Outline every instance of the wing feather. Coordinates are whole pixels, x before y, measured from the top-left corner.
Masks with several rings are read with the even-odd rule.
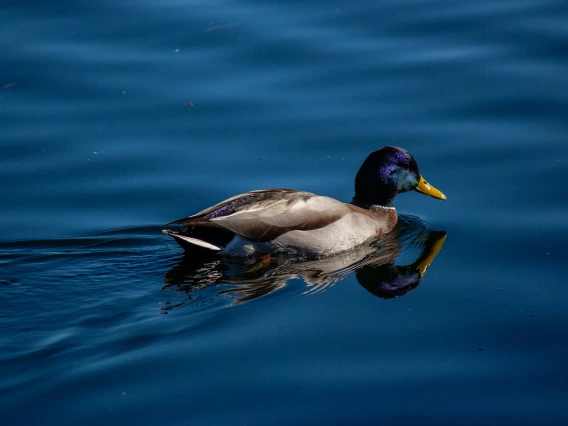
[[[200,228],[215,227],[224,229],[253,241],[263,242],[272,240],[288,232],[295,230],[310,230],[322,228],[340,219],[351,212],[346,204],[328,197],[319,196],[311,193],[281,188],[276,188],[249,192],[235,196],[189,217],[172,222],[168,225],[175,224],[183,226],[188,230],[186,235],[191,236],[194,230]]]
[[[256,241],[268,241],[293,230],[310,230],[322,228],[340,219],[351,211],[345,204],[331,198],[307,193],[299,193],[296,197],[274,203],[263,203],[259,206],[244,206],[238,211],[230,215],[212,219],[210,220],[248,239]]]

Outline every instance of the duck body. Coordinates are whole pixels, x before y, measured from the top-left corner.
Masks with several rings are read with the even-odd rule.
[[[235,196],[193,215],[167,224],[163,232],[172,237],[188,252],[211,251],[226,255],[245,256],[259,254],[271,254],[281,252],[323,257],[343,252],[391,231],[397,223],[397,214],[392,202],[395,195],[413,189],[444,200],[443,194],[425,182],[420,174],[415,159],[404,149],[392,147],[384,147],[368,156],[357,174],[355,182],[355,195],[351,203],[345,203],[332,198],[307,192],[283,188],[256,190]],[[172,231],[171,226],[178,226]]]
[[[291,189],[276,188],[253,191],[238,195],[187,218],[178,220],[167,225],[180,225],[184,229],[179,231],[163,230],[166,234],[170,235],[185,249],[191,250],[197,247],[230,255],[247,255],[280,252],[303,253],[311,255],[326,256],[344,251],[391,231],[398,221],[395,208],[375,206],[366,209],[328,197]]]

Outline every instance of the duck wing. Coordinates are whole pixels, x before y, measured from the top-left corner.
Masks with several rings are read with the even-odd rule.
[[[322,228],[340,219],[351,212],[350,208],[344,203],[328,197],[319,196],[312,193],[281,188],[252,191],[238,195],[206,209],[192,216],[174,221],[167,225],[180,225],[187,230],[182,234],[202,240],[207,241],[206,233],[226,233],[225,237],[239,235],[249,240],[257,242],[268,242],[288,232],[295,230],[310,230]],[[210,242],[217,247],[222,244]]]

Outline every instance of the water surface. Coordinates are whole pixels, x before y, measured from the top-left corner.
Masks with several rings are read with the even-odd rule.
[[[120,2],[6,3],[0,14],[0,199],[0,423],[4,424],[418,424],[566,424],[568,324],[565,313],[568,296],[564,278],[564,245],[568,237],[566,188],[568,80],[568,9],[563,2],[339,1],[202,1]],[[271,187],[292,187],[349,201],[355,173],[367,154],[384,145],[403,146],[415,156],[425,177],[449,197],[444,203],[414,193],[397,196],[396,206],[412,223],[413,234],[396,256],[368,274],[350,269],[352,258],[328,286],[312,283],[317,266],[260,265],[213,259],[196,266],[161,230],[161,225],[244,191]],[[447,236],[419,284],[397,294],[372,292],[360,281],[377,283],[401,273],[415,274],[430,235]]]

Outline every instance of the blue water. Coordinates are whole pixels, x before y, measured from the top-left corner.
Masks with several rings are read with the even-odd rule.
[[[568,288],[565,277],[568,206],[565,181],[568,156],[568,5],[554,1],[282,1],[116,1],[90,2],[4,2],[0,12],[0,404],[0,425],[155,424],[448,424],[568,424],[568,376]],[[197,264],[160,230],[163,224],[195,212],[240,192],[269,187],[291,187],[350,201],[355,173],[366,156],[383,145],[403,146],[415,156],[425,178],[449,197],[445,203],[414,193],[399,195],[395,203],[403,218],[394,245],[338,259],[339,264],[307,264],[281,259],[269,265],[213,257]],[[431,251],[430,266],[423,278],[415,274]]]

